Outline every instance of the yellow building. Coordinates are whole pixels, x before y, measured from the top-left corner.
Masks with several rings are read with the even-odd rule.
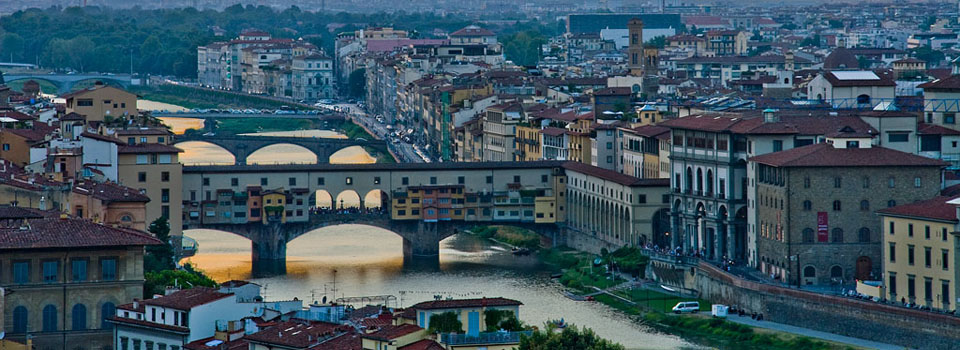
[[[659,110],[655,107],[651,105],[646,105],[636,110],[636,122],[631,125],[633,127],[648,125],[654,125],[660,123],[662,120],[662,115]]]
[[[569,160],[570,160],[590,165],[592,161],[592,142],[590,132],[592,128],[594,113],[586,113],[588,114],[578,115],[573,123],[569,124],[567,129],[570,143],[569,150]]]
[[[61,96],[65,101],[67,114],[74,112],[81,115],[85,116],[87,123],[94,122],[103,122],[108,116],[112,119],[126,117],[137,116],[137,95],[115,87],[104,85],[99,82],[91,88],[75,91]]]
[[[263,223],[270,223],[279,220],[280,223],[286,223],[286,213],[285,206],[287,197],[282,190],[271,190],[263,192],[262,199],[264,215],[266,219]]]
[[[391,325],[385,326],[373,332],[362,335],[362,349],[370,350],[398,349],[410,344],[423,340],[426,334],[426,330],[416,325],[410,324],[403,324],[399,325]]]
[[[943,310],[957,310],[956,300],[960,292],[958,285],[960,278],[957,267],[960,242],[957,232],[958,223],[957,208],[960,203],[960,198],[941,197],[888,208],[878,211],[881,217],[883,230],[882,240],[884,285],[887,298],[892,301],[917,304]]]
[[[522,122],[517,125],[515,141],[517,145],[517,152],[514,159],[516,161],[533,161],[542,160],[541,141],[541,127],[537,124],[532,124],[529,122]]]
[[[183,151],[167,144],[146,143],[133,145],[119,145],[118,150],[118,178],[121,185],[137,189],[148,196],[150,200],[146,205],[146,221],[147,225],[158,218],[163,217],[168,218],[171,231],[171,235],[180,235],[182,231],[182,166],[178,159],[178,154]]]

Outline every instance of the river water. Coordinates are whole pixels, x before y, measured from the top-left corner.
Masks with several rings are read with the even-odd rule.
[[[257,278],[253,276],[249,241],[232,233],[202,229],[185,231],[185,235],[196,240],[199,246],[199,254],[187,259],[219,282],[235,279],[249,280],[261,285],[266,298],[273,300],[299,299],[308,301],[341,297],[387,295],[397,296],[400,308],[431,299],[436,295],[458,298],[503,297],[519,300],[524,303],[520,311],[520,320],[533,325],[542,325],[549,320],[562,318],[571,323],[592,328],[600,336],[625,345],[629,349],[657,350],[695,348],[691,344],[675,336],[660,333],[636,323],[617,311],[596,302],[577,302],[564,297],[558,283],[550,279],[548,269],[534,257],[516,257],[507,249],[471,235],[456,235],[441,242],[439,261],[423,264],[404,263],[402,249],[402,239],[391,231],[363,225],[340,225],[312,231],[288,243],[286,271],[284,275]],[[256,152],[248,158],[250,163],[309,163],[317,161],[311,152],[292,145],[274,145]],[[233,164],[233,156],[217,146],[199,142],[177,144],[185,152],[179,157],[184,164]],[[332,163],[372,163],[376,161],[360,147],[344,149],[330,158]],[[330,130],[269,133],[276,136],[343,137]],[[347,206],[357,203],[360,198],[332,198],[324,193],[318,196],[318,205],[325,206],[343,200]],[[171,124],[189,125],[190,121],[170,120]],[[366,203],[380,203],[379,199],[367,196]]]

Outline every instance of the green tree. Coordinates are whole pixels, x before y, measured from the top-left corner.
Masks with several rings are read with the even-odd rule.
[[[575,325],[571,325],[556,333],[554,325],[548,325],[545,330],[537,330],[530,336],[522,336],[518,350],[624,350],[623,346],[601,338],[588,328],[578,329]]]
[[[545,37],[538,31],[526,31],[506,36],[502,39],[502,43],[505,57],[518,65],[525,66],[535,66],[539,60],[542,47],[547,41]]]
[[[171,286],[177,287],[183,289],[187,289],[195,287],[216,287],[216,282],[207,276],[201,271],[194,268],[191,264],[186,263],[181,270],[167,270],[151,272],[145,272],[144,277],[144,298],[149,298],[153,295],[158,294],[163,294],[166,287]]]
[[[429,319],[430,324],[429,329],[429,333],[457,333],[462,332],[462,323],[458,320],[456,312],[447,312],[445,313],[431,315]]]
[[[0,53],[3,53],[0,60],[9,60],[12,62],[22,59],[23,52],[25,43],[23,38],[19,35],[15,33],[5,33],[0,40]]]
[[[664,49],[666,45],[666,36],[661,35],[653,38],[647,41],[646,45],[657,48],[658,49]]]
[[[945,54],[940,51],[934,50],[928,45],[924,45],[926,46],[919,47],[913,50],[913,53],[916,58],[927,62],[931,66],[938,66],[945,58]]]
[[[365,94],[366,80],[365,69],[361,68],[351,72],[348,78],[348,94],[353,97],[357,98],[361,97]]]
[[[147,272],[157,272],[167,270],[175,269],[174,258],[174,250],[170,243],[170,228],[168,220],[164,217],[160,217],[152,222],[147,230],[154,235],[157,239],[163,242],[164,244],[147,247],[147,253],[144,259],[144,270]]]

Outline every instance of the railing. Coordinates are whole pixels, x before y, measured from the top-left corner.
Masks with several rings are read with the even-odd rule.
[[[673,264],[682,265],[694,266],[699,264],[699,258],[690,256],[668,254],[662,253],[649,249],[642,249],[643,254],[648,256],[653,260],[669,263]]]
[[[448,345],[479,345],[502,344],[519,344],[521,336],[531,336],[533,331],[523,331],[521,332],[490,332],[480,333],[475,336],[464,334],[449,333],[447,334],[440,334],[441,343]]]

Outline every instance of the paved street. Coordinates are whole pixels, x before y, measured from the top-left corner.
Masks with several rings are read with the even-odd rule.
[[[425,161],[416,151],[412,144],[401,141],[394,142],[395,137],[389,135],[393,130],[387,130],[387,124],[383,124],[377,121],[374,116],[369,115],[355,104],[341,103],[334,105],[339,107],[356,123],[364,127],[373,133],[375,137],[382,139],[388,142],[388,147],[399,157],[398,162],[413,162],[418,163]]]

